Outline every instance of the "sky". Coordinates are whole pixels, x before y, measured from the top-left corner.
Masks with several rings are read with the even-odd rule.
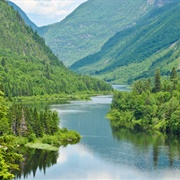
[[[60,21],[63,19],[74,10],[81,4],[88,0],[9,0],[15,3],[18,6],[25,12],[32,22],[34,22],[37,26],[41,26],[55,23]]]

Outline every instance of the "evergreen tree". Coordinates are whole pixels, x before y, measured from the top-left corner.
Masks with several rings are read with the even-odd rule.
[[[155,74],[154,85],[154,91],[155,93],[161,91],[161,80],[160,69],[157,69]]]
[[[51,127],[52,127],[51,130],[52,134],[53,134],[58,131],[59,121],[58,113],[55,111],[52,113],[52,121],[53,123]]]
[[[37,110],[35,107],[33,114],[33,127],[34,133],[35,133],[37,137],[42,137],[43,133],[42,128],[38,114]]]
[[[5,58],[3,56],[1,63],[1,64],[4,68],[5,64]]]
[[[170,79],[173,83],[174,82],[177,80],[177,73],[175,67],[173,67],[171,72]]]

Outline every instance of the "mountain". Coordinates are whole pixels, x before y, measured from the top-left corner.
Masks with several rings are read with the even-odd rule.
[[[10,6],[12,6],[14,10],[18,11],[18,12],[21,16],[22,18],[28,26],[30,26],[34,31],[37,30],[38,27],[31,21],[21,8],[20,8],[14,3],[10,1],[7,1]]]
[[[80,59],[88,55],[99,51],[105,42],[116,33],[122,30],[126,29],[135,25],[137,20],[146,14],[155,7],[160,7],[165,4],[169,3],[174,0],[117,0],[116,0],[88,0],[82,4],[73,12],[62,21],[54,24],[38,28],[38,32],[45,40],[47,45],[51,48],[54,53],[58,55],[65,65],[69,66]]]
[[[76,92],[96,92],[110,90],[111,88],[108,84],[103,81],[98,80],[88,77],[78,75],[71,71],[65,67],[45,44],[44,40],[26,24],[17,11],[10,7],[6,1],[0,0],[0,44],[0,80],[3,85],[6,96],[12,97],[17,96],[26,96],[37,95],[56,94],[63,93],[70,94]]]
[[[84,74],[89,74],[97,76],[109,81],[124,83],[130,82],[139,78],[153,76],[156,68],[160,68],[162,73],[164,75],[169,73],[174,65],[178,70],[180,63],[179,64],[180,56],[179,58],[180,50],[180,25],[179,21],[180,13],[180,3],[171,3],[154,9],[147,14],[138,21],[137,21],[135,26],[128,28],[117,33],[105,43],[101,50],[82,59],[72,65],[71,69]]]

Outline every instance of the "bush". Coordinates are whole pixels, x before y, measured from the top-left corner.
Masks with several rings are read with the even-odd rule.
[[[28,140],[30,142],[35,142],[36,137],[37,136],[33,133],[29,135]]]

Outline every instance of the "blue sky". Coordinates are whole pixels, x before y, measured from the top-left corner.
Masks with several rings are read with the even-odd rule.
[[[63,19],[81,4],[88,0],[10,0],[20,7],[37,26],[41,26],[51,24],[57,22],[58,22]]]

